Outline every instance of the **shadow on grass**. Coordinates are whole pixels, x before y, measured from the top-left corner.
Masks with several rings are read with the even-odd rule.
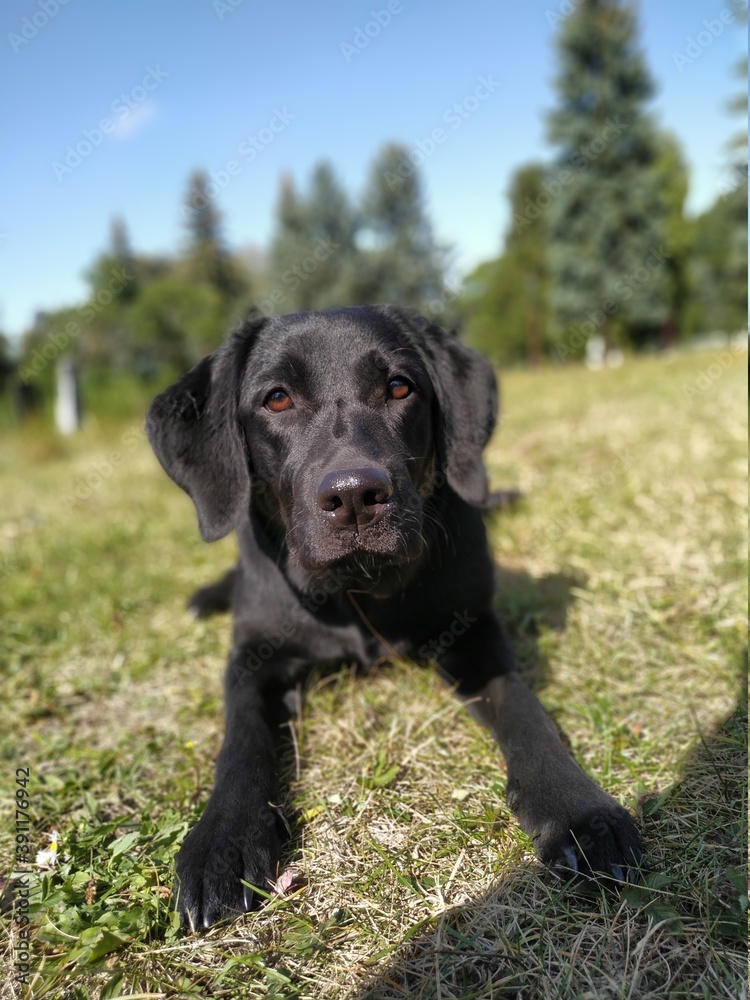
[[[420,927],[417,936],[410,931],[369,981],[351,994],[351,1000],[383,1000],[460,997],[464,1000],[481,1000],[492,997],[648,997],[745,996],[747,964],[747,669],[743,664],[738,701],[734,712],[710,733],[703,733],[685,761],[681,779],[663,794],[645,796],[639,804],[640,822],[646,845],[648,868],[641,881],[618,892],[599,889],[573,893],[552,875],[534,864],[519,865],[487,893],[450,908]]]
[[[549,679],[549,664],[540,647],[539,638],[544,631],[562,631],[566,628],[568,610],[575,600],[573,589],[585,587],[584,574],[554,573],[536,578],[521,570],[513,570],[495,565],[495,592],[494,609],[506,629],[519,667],[528,683],[535,688],[543,687]]]

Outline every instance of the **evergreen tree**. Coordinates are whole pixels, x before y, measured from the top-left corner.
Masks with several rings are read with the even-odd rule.
[[[102,292],[105,299],[111,297],[116,306],[123,308],[137,296],[138,286],[137,263],[131,247],[125,221],[120,216],[114,216],[110,224],[110,240],[108,248],[95,258],[94,262],[85,274],[93,297]]]
[[[308,229],[307,208],[298,194],[292,176],[282,174],[276,213],[276,226],[269,253],[269,287],[256,305],[256,310],[264,314],[292,312],[298,310],[308,308],[303,281],[294,271],[310,252],[310,234]]]
[[[540,361],[544,352],[548,313],[549,280],[547,258],[548,216],[535,206],[529,213],[529,204],[534,204],[547,178],[547,170],[540,164],[530,164],[518,170],[511,181],[510,194],[512,220],[505,237],[505,251],[499,259],[481,265],[467,280],[463,303],[467,313],[466,326],[466,341],[498,362],[526,360],[534,365]]]
[[[740,116],[743,124],[739,132],[734,136],[730,146],[730,181],[726,195],[731,232],[726,263],[727,289],[731,307],[740,317],[740,323],[732,324],[731,329],[747,328],[748,293],[747,286],[748,264],[748,139],[747,122],[748,100],[747,80],[748,66],[747,56],[743,56],[735,67],[734,73],[744,84],[730,106],[730,111]],[[737,20],[743,25],[747,25],[747,7],[736,1]]]
[[[429,311],[433,302],[439,301],[443,292],[446,261],[446,251],[435,242],[430,221],[425,210],[421,179],[405,148],[395,143],[385,147],[374,161],[361,212],[363,232],[360,245],[364,244],[361,263],[353,280],[352,295],[359,302],[392,302]]]
[[[15,369],[15,366],[9,339],[4,333],[0,332],[0,394],[5,390]]]
[[[110,256],[127,270],[132,269],[134,261],[134,257],[131,246],[126,224],[124,220],[121,216],[114,216],[111,222],[110,231]]]
[[[527,357],[532,364],[540,363],[543,354],[545,331],[548,324],[547,298],[549,285],[547,255],[548,227],[546,217],[542,216],[534,227],[517,227],[514,222],[526,202],[540,191],[546,177],[545,168],[535,163],[517,171],[512,181],[510,195],[514,223],[510,227],[506,236],[506,256],[510,257],[518,276],[517,293],[520,297]]]
[[[81,318],[80,332],[71,347],[86,365],[99,368],[114,367],[124,371],[131,365],[133,357],[133,345],[131,309],[138,296],[141,285],[137,263],[131,248],[125,222],[120,216],[111,219],[109,246],[97,256],[86,274],[90,289],[89,299]]]
[[[246,278],[238,264],[232,258],[225,247],[221,227],[221,215],[211,194],[209,177],[202,170],[194,170],[189,178],[188,188],[183,207],[183,214],[188,234],[188,244],[184,272],[189,281],[203,282],[213,287],[227,304],[245,291]]]
[[[289,312],[297,310],[326,308],[351,303],[347,277],[351,272],[355,253],[355,220],[346,193],[340,185],[330,164],[323,162],[315,168],[307,197],[299,196],[290,177],[282,177],[277,213],[276,230],[270,251],[270,290],[261,299],[259,306],[261,312]]]
[[[728,176],[714,205],[695,219],[691,225],[694,243],[690,269],[692,292],[689,315],[690,332],[703,333],[718,330],[733,332],[747,327],[748,211],[747,110],[747,60],[745,56],[734,68],[735,75],[741,78],[745,85],[729,106],[729,111],[742,117],[743,126],[732,139],[729,149]],[[747,10],[735,2],[735,13],[740,26],[747,23]]]
[[[221,225],[221,216],[208,189],[209,179],[203,170],[194,170],[190,175],[183,210],[183,214],[192,249],[208,245],[218,250],[222,248]]]
[[[565,326],[587,323],[610,341],[619,331],[636,341],[657,337],[670,312],[668,271],[664,264],[672,250],[664,245],[666,208],[657,168],[658,150],[657,132],[645,108],[654,88],[638,46],[634,12],[625,0],[583,0],[562,23],[558,39],[559,69],[556,82],[560,103],[550,117],[549,137],[559,150],[553,172],[557,186],[549,208],[550,234],[551,303],[556,330],[565,342]]]
[[[353,211],[346,193],[339,183],[330,164],[323,162],[316,167],[312,177],[307,209],[307,226],[311,243],[310,249],[318,266],[308,276],[306,283],[309,308],[319,309],[340,305],[354,304],[350,298],[351,277],[356,271],[359,262],[355,244],[356,223]]]
[[[688,171],[678,139],[669,133],[661,133],[657,140],[657,156],[654,166],[659,185],[661,202],[664,207],[663,226],[665,248],[669,253],[665,265],[669,311],[663,329],[665,343],[670,343],[686,333],[687,325],[687,311],[690,293],[689,269],[693,238],[692,228],[683,211],[689,183]]]

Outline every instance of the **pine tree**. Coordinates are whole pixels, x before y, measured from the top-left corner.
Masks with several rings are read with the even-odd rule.
[[[742,82],[742,88],[728,107],[731,112],[740,116],[743,124],[740,130],[733,138],[730,144],[730,181],[726,195],[731,231],[726,262],[726,283],[730,306],[741,318],[733,328],[747,327],[748,295],[747,277],[748,273],[748,139],[747,122],[748,100],[747,82],[748,64],[747,56],[743,56],[734,67],[734,73]],[[735,1],[737,20],[740,25],[747,25],[747,6]]]
[[[221,214],[216,206],[210,190],[210,180],[202,170],[194,170],[188,179],[188,188],[183,207],[183,216],[188,234],[188,244],[186,256],[186,276],[190,281],[204,282],[214,288],[225,301],[236,299],[246,288],[246,277],[227,251],[222,234]]]
[[[679,142],[672,134],[664,132],[658,136],[655,169],[660,186],[660,197],[664,209],[663,228],[665,247],[669,253],[665,266],[669,312],[663,327],[663,341],[665,346],[686,333],[686,313],[689,296],[689,266],[692,247],[692,234],[690,222],[683,213],[689,182],[688,170]]]
[[[742,119],[742,125],[729,144],[729,160],[727,177],[721,188],[721,195],[711,207],[691,222],[693,253],[690,261],[691,295],[689,314],[690,333],[703,333],[718,330],[734,332],[747,327],[748,291],[747,278],[748,250],[747,67],[747,58],[743,57],[733,68],[733,73],[743,81],[743,87],[729,105],[728,110]],[[733,5],[738,25],[743,29],[747,22],[747,11],[738,0]]]
[[[209,245],[219,249],[221,245],[221,216],[208,189],[209,179],[203,170],[194,170],[188,178],[188,188],[183,208],[183,215],[189,235],[190,244],[193,248]]]
[[[111,221],[110,228],[110,254],[113,259],[117,261],[126,269],[132,267],[133,263],[134,257],[126,224],[124,219],[120,216],[114,216]]]
[[[528,360],[533,364],[541,362],[544,346],[545,331],[548,324],[548,276],[547,249],[548,233],[547,220],[543,216],[533,227],[517,227],[515,221],[524,206],[541,188],[546,178],[546,169],[536,163],[517,170],[511,185],[510,196],[514,222],[509,228],[506,238],[506,256],[510,257],[519,278],[517,293],[521,300],[524,334]]]
[[[261,312],[288,312],[307,309],[321,309],[350,303],[347,277],[353,267],[355,227],[354,216],[346,194],[340,185],[330,164],[323,162],[315,167],[307,196],[299,196],[291,177],[282,177],[277,213],[276,230],[270,252],[270,291],[263,298]]]
[[[269,287],[255,305],[256,310],[263,314],[276,313],[286,313],[308,308],[302,279],[293,272],[309,252],[309,236],[306,206],[297,191],[292,177],[286,174],[281,177],[276,213],[276,226],[269,252]]]
[[[657,337],[669,314],[668,247],[663,246],[665,209],[657,166],[658,151],[657,131],[645,108],[654,88],[637,43],[637,28],[633,10],[625,0],[583,0],[562,23],[558,39],[559,71],[556,82],[560,103],[550,117],[549,135],[558,152],[549,189],[551,300],[556,331],[565,342],[565,328],[574,323],[589,334],[595,330],[611,342],[618,331],[635,340]]]
[[[307,275],[307,292],[311,308],[319,309],[340,305],[355,304],[351,298],[351,275],[357,271],[358,257],[355,244],[356,220],[346,193],[339,183],[330,164],[323,161],[315,168],[311,182],[307,208],[307,226],[311,243],[310,250],[318,266]]]
[[[467,310],[466,341],[498,362],[526,360],[533,364],[539,363],[546,346],[545,339],[548,317],[549,280],[547,258],[548,218],[535,204],[547,178],[546,168],[539,164],[529,164],[515,172],[510,184],[511,222],[505,237],[505,248],[501,257],[480,266],[467,280],[463,301]]]
[[[363,201],[361,217],[365,247],[359,272],[355,277],[353,294],[361,302],[392,302],[430,311],[442,297],[447,253],[435,241],[429,219],[425,210],[421,179],[405,148],[392,143],[383,149],[372,165],[369,182]]]

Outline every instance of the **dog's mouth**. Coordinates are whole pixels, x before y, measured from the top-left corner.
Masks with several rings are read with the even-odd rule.
[[[376,545],[353,532],[346,538],[346,544],[342,544],[342,540],[334,547],[322,546],[313,550],[306,546],[298,548],[292,545],[290,551],[302,567],[310,572],[325,572],[338,568],[344,570],[351,568],[355,573],[359,567],[363,573],[375,572],[379,569],[405,565],[411,562],[421,554],[421,547],[408,544],[406,539],[399,539],[400,545]]]
[[[413,574],[419,559],[413,555],[388,553],[380,554],[358,550],[330,561],[320,562],[300,561],[300,565],[307,571],[313,581],[323,584],[329,593],[333,587],[338,591],[364,592],[376,597],[386,597],[403,588]]]
[[[341,532],[336,538],[334,545],[329,540],[314,547],[290,544],[289,549],[291,557],[316,580],[325,581],[327,590],[334,584],[337,590],[356,589],[383,596],[392,593],[408,580],[420,559],[424,549],[420,533],[408,538],[400,533],[394,537],[380,538],[368,537],[368,533]]]

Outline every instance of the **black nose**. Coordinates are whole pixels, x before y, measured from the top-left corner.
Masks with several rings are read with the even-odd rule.
[[[393,506],[391,499],[393,492],[391,480],[383,470],[372,468],[363,468],[331,472],[324,477],[319,486],[317,496],[318,505],[332,525],[338,528],[360,531],[377,523]]]

